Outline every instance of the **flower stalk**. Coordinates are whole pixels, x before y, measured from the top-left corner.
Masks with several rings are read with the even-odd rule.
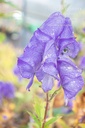
[[[62,14],[65,6],[65,1],[63,0],[61,0],[61,10]]]
[[[49,104],[49,97],[47,92],[46,95],[46,104],[44,116],[42,127],[43,128],[45,127],[46,119],[48,110]]]
[[[76,41],[73,30],[70,18],[64,16],[59,12],[55,12],[35,31],[29,43],[26,47],[23,53],[18,59],[18,66],[21,76],[24,78],[30,79],[30,81],[27,87],[27,90],[29,90],[33,83],[34,76],[36,76],[38,80],[38,81],[42,83],[42,88],[44,92],[46,92],[50,91],[53,88],[54,84],[54,80],[58,80],[58,84],[61,85],[64,91],[65,96],[68,101],[71,101],[82,88],[84,84],[84,81],[82,77],[82,71],[80,70],[79,69],[72,60],[73,59],[77,56],[81,48],[79,42]],[[65,0],[62,0],[61,3],[62,7],[62,11],[64,14],[69,6],[70,5],[64,5]],[[42,127],[43,128],[44,128],[46,117],[48,105],[48,94],[46,93],[47,97],[46,109],[45,114],[44,121]],[[50,100],[55,96],[57,92],[56,91],[51,95]]]

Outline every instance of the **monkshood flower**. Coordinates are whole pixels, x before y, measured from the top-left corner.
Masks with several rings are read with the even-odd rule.
[[[4,82],[0,81],[0,100],[4,99],[2,98],[10,99],[14,98],[15,89],[13,85],[12,84],[8,82]]]
[[[27,87],[28,91],[29,90],[33,82],[34,75],[36,75],[37,79],[42,83],[42,89],[46,92],[52,89],[53,85],[55,79],[57,79],[64,89],[65,95],[67,98],[68,99],[72,99],[81,89],[83,85],[83,80],[81,76],[81,71],[75,65],[70,58],[75,58],[77,55],[80,49],[80,45],[79,44],[76,40],[74,36],[73,30],[71,22],[69,18],[65,17],[60,13],[58,12],[54,12],[42,25],[42,26],[35,31],[34,34],[29,43],[25,49],[23,54],[18,58],[18,64],[19,70],[22,76],[22,77],[30,79],[30,81]],[[71,70],[66,71],[70,66]],[[74,88],[74,92],[73,90]]]
[[[13,70],[14,73],[18,78],[20,82],[22,80],[22,76],[21,75],[18,67],[16,66],[18,65],[16,65]]]
[[[60,78],[60,83],[62,86],[64,90],[65,97],[68,99],[66,100],[71,99],[76,96],[77,93],[81,90],[83,85],[84,85],[83,78],[81,76],[82,71],[77,68],[79,67],[75,66],[75,65],[69,57],[65,57],[61,56],[58,58],[58,70]]]
[[[57,46],[59,49],[59,55],[62,54],[63,55],[64,54],[72,58],[75,58],[80,50],[81,48],[79,43],[77,42],[75,42],[77,41],[73,38],[69,39],[63,39],[65,40],[62,39],[61,41],[61,38],[57,44],[59,46]]]
[[[37,70],[36,75],[38,79],[38,80],[42,82],[42,87],[45,92],[46,92],[52,89],[54,81],[54,79],[58,79],[59,80],[57,68],[57,60],[56,62],[57,58],[56,47],[53,40],[50,40],[48,44],[46,44],[46,45],[43,56],[42,62],[40,68]]]
[[[85,56],[83,56],[80,61],[80,68],[83,70],[85,70]]]

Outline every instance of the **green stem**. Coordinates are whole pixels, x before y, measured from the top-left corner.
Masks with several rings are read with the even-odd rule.
[[[61,86],[58,90],[54,91],[54,92],[51,96],[49,100],[50,102],[55,96],[56,95],[57,95],[61,89]]]
[[[63,14],[63,10],[65,6],[65,1],[63,0],[61,0],[61,11]]]
[[[42,127],[43,128],[45,127],[45,124],[47,115],[49,103],[49,97],[47,92],[46,95],[46,104],[44,117]]]

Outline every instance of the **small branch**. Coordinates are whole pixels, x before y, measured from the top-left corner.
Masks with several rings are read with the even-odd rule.
[[[58,94],[61,88],[61,86],[58,90],[54,91],[54,92],[51,96],[49,100],[50,101],[54,98],[56,94]]]
[[[63,14],[64,5],[65,3],[64,2],[66,1],[62,0],[61,1],[61,11]]]
[[[47,92],[46,95],[46,104],[44,117],[43,121],[42,128],[44,128],[46,120],[47,114],[49,103],[49,97]]]

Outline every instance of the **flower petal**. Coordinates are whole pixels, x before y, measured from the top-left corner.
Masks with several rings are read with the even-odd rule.
[[[41,31],[47,35],[48,35],[53,38],[54,38],[54,39],[58,37],[63,29],[63,27],[65,20],[64,16],[60,13],[58,12],[56,12],[52,14],[43,24],[40,28]]]
[[[69,57],[65,57],[64,56],[62,57],[62,56],[60,56],[60,59],[58,59],[58,71],[62,79],[64,79],[64,75],[67,78],[68,77],[68,79],[67,80],[69,80],[69,78],[74,78],[80,76],[82,72],[72,61]],[[69,76],[69,77],[68,76]]]
[[[69,40],[63,39],[65,40],[61,40],[58,42],[59,52],[61,53],[58,53],[64,55],[65,54],[73,58],[75,58],[80,50],[80,46],[78,42],[77,43],[75,39],[67,39]]]
[[[80,61],[80,68],[84,70],[85,70],[85,56],[83,56]]]
[[[72,61],[68,58],[62,58],[58,60],[58,69],[61,81],[61,84],[64,90],[65,94],[66,95],[68,99],[70,99],[76,95],[82,88],[84,84],[83,77],[82,79],[81,72],[78,68],[79,67],[76,67]]]
[[[58,74],[56,66],[54,63],[44,63],[42,68],[43,72],[44,72],[52,76],[57,79],[58,79]]]
[[[53,78],[54,77],[49,76],[51,75],[46,74],[43,79],[42,82],[42,88],[44,91],[45,92],[46,92],[52,89],[53,85],[54,85]]]
[[[30,78],[36,71],[40,66],[40,65],[42,61],[43,54],[44,50],[44,45],[46,45],[42,43],[40,44],[38,40],[34,37],[30,40],[30,42],[29,46],[26,47],[24,51],[24,52],[21,57],[19,57],[18,61],[18,65],[21,75],[26,78]]]
[[[19,70],[19,69],[17,65],[15,66],[13,71],[16,76],[17,76],[20,82],[22,79],[22,77]]]
[[[63,30],[60,36],[60,39],[66,39],[73,38],[74,37],[72,25],[70,19],[66,17],[65,20],[65,22],[63,26],[64,26],[63,29]]]
[[[18,60],[18,64],[19,70],[22,76],[22,77],[30,79],[28,78],[31,78],[34,73],[33,69],[28,63],[24,61],[20,58]]]
[[[47,74],[54,77],[54,78],[58,79],[57,63],[57,57],[55,45],[53,40],[50,40],[46,45],[43,57],[42,64],[40,68],[37,72],[36,75],[39,81],[41,79],[42,80],[45,76],[45,74]],[[39,76],[40,74],[40,78]]]
[[[40,42],[45,43],[49,41],[51,39],[52,39],[49,34],[48,36],[47,34],[43,32],[38,28],[35,32],[34,35]]]
[[[33,75],[30,80],[29,84],[28,84],[26,88],[29,92],[29,90],[33,83],[34,75]]]
[[[75,97],[77,93],[81,90],[84,84],[83,80],[81,76],[77,77],[75,79],[71,79],[67,84],[63,84],[63,87],[65,94],[69,99]]]
[[[73,106],[73,100],[76,98],[74,97],[70,99],[66,98],[68,97],[66,95],[64,99],[65,99],[65,106],[68,106],[71,110]]]
[[[58,74],[57,69],[57,53],[54,41],[52,40],[50,40],[46,45],[44,54],[43,59],[43,63],[42,70],[46,73],[56,78],[57,78]],[[49,44],[48,45],[48,43],[49,43]],[[49,71],[49,69],[50,69],[50,70]]]
[[[39,69],[39,70],[36,71],[36,76],[39,81],[40,81],[44,78],[45,74],[45,72],[43,72],[42,65]]]

